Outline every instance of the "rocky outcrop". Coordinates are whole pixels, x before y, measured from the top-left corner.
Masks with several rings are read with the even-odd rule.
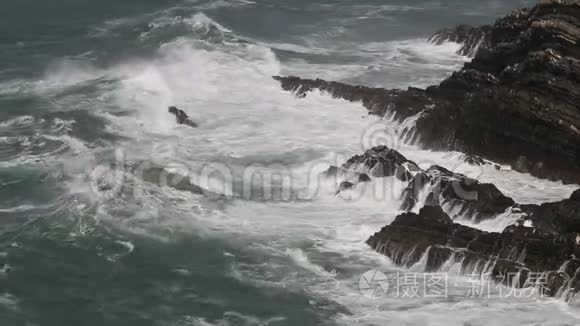
[[[389,257],[398,265],[411,266],[420,261],[425,261],[426,271],[437,271],[445,264],[459,264],[464,273],[488,274],[495,281],[519,288],[540,285],[540,291],[553,296],[566,289],[572,295],[579,290],[580,261],[574,258],[580,253],[580,248],[572,234],[557,235],[546,233],[534,228],[519,226],[509,226],[501,233],[489,233],[455,223],[437,206],[426,206],[417,213],[405,213],[398,216],[393,223],[383,228],[368,239],[367,244],[377,251]]]
[[[467,164],[500,166],[490,161],[509,164],[516,169],[542,177],[580,183],[580,3],[567,1],[544,1],[533,8],[516,11],[488,27],[474,28],[463,26],[438,32],[430,39],[434,42],[454,41],[463,44],[462,53],[474,56],[473,60],[440,84],[424,89],[390,90],[294,77],[275,77],[285,90],[292,91],[302,98],[315,89],[349,101],[360,101],[371,114],[402,120],[416,116],[415,126],[422,146],[433,149],[456,150],[466,153],[462,158]],[[458,264],[465,273],[488,273],[494,281],[518,288],[536,286],[542,281],[540,290],[549,296],[564,295],[568,299],[580,290],[580,188],[567,200],[539,205],[519,205],[493,185],[480,182],[436,165],[423,169],[393,149],[380,145],[352,158],[340,167],[331,167],[325,175],[339,179],[338,192],[347,191],[358,184],[372,182],[379,178],[392,178],[404,184],[401,209],[405,212],[368,239],[367,244],[399,265],[406,266],[424,262],[427,271],[436,271],[451,264]],[[508,210],[522,214],[521,220],[499,232],[487,232],[456,223],[447,213],[451,205],[454,215],[464,213],[478,220],[490,219]]]
[[[470,63],[439,85],[427,89],[428,95],[444,100],[436,109],[427,111],[417,124],[417,128],[424,136],[424,144],[429,147],[440,148],[449,147],[482,154],[495,160],[511,163],[516,169],[542,177],[557,178],[572,182],[580,182],[580,50],[580,3],[553,2],[539,5],[529,10],[521,10],[499,20],[492,29],[489,50],[481,50]]]
[[[562,201],[551,203],[546,203],[539,205],[528,205],[522,206],[522,210],[527,213],[526,219],[531,221],[534,227],[550,234],[573,234],[580,245],[580,188],[572,194],[570,198]]]
[[[491,184],[482,183],[436,165],[425,170],[398,152],[382,145],[368,150],[363,155],[355,155],[340,167],[331,167],[324,175],[341,179],[338,192],[349,190],[358,184],[372,182],[380,178],[390,177],[407,184],[402,197],[402,210],[406,211],[367,240],[367,244],[377,251],[389,257],[396,264],[409,267],[423,261],[427,271],[432,272],[450,264],[458,264],[464,273],[487,274],[493,281],[518,288],[537,286],[546,295],[566,295],[569,300],[580,288],[580,250],[580,189],[576,191],[567,200],[539,205],[519,205]],[[520,221],[505,228],[501,233],[487,232],[455,223],[441,206],[454,207],[453,212],[467,215],[477,220],[490,219],[508,210],[523,213]],[[418,205],[425,205],[416,213],[412,213]],[[423,202],[418,202],[421,195]]]
[[[182,110],[174,106],[171,106],[168,108],[168,112],[176,116],[176,123],[182,125],[186,125],[192,127],[198,127],[198,125],[190,119],[190,117]]]
[[[453,42],[461,44],[461,48],[456,52],[461,55],[473,57],[481,47],[483,49],[488,49],[491,47],[490,42],[490,38],[492,27],[488,25],[486,25],[479,27],[475,27],[467,25],[460,25],[456,27],[444,29],[437,32],[428,39],[430,41],[438,45],[440,45],[446,42]]]
[[[276,77],[284,89],[294,91],[303,96],[313,89],[318,89],[349,101],[361,101],[371,114],[382,116],[388,113],[400,120],[421,113],[415,125],[422,146],[433,149],[456,150],[466,153],[479,155],[496,162],[508,164],[519,171],[528,172],[541,178],[560,179],[566,182],[580,183],[580,46],[580,6],[579,2],[559,1],[545,1],[530,9],[519,10],[497,21],[486,34],[485,46],[479,48],[473,60],[440,84],[426,89],[389,90],[318,80],[308,80],[295,77]],[[456,35],[475,35],[464,27],[451,32],[443,33],[440,37]]]
[[[299,97],[303,97],[313,90],[319,90],[332,96],[350,101],[360,101],[368,109],[369,113],[374,115],[383,116],[388,113],[394,115],[394,118],[399,120],[416,115],[423,111],[428,106],[434,104],[425,91],[420,89],[411,87],[404,91],[396,89],[392,90],[362,86],[354,86],[338,82],[330,82],[319,79],[313,80],[296,77],[288,77],[274,76],[273,78],[281,83],[282,89],[293,92]]]
[[[452,172],[440,166],[434,165],[426,170],[421,169],[415,162],[409,160],[398,152],[385,146],[379,146],[368,150],[362,155],[355,155],[339,168],[333,166],[326,172],[326,176],[339,177],[341,181],[338,191],[349,189],[361,182],[367,182],[374,178],[394,177],[407,185],[402,195],[402,210],[409,211],[416,207],[422,194],[427,203],[433,205],[445,205],[456,208],[460,215],[467,214],[478,220],[488,219],[504,212],[515,204],[514,200],[506,196],[492,184],[482,183],[474,179],[469,178],[461,174]]]

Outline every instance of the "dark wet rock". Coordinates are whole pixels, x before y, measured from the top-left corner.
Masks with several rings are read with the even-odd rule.
[[[570,200],[573,201],[580,202],[580,189],[579,189],[575,191],[574,191],[572,195],[570,196]]]
[[[402,213],[389,225],[384,227],[366,241],[369,246],[392,259],[395,264],[411,267],[425,257],[427,271],[436,271],[449,261],[460,264],[463,272],[489,273],[496,281],[519,287],[528,286],[533,276],[544,272],[547,280],[543,290],[548,294],[555,295],[562,288],[569,285],[571,280],[579,271],[580,265],[574,257],[580,248],[572,237],[564,235],[556,235],[521,226],[510,226],[501,233],[490,233],[454,223],[439,206],[426,206],[417,213]]]
[[[580,4],[561,1],[541,4],[529,10],[520,10],[496,22],[491,31],[489,50],[479,51],[473,60],[438,86],[430,87],[427,91],[431,96],[443,100],[435,110],[429,110],[417,123],[417,130],[423,134],[424,145],[437,148],[451,147],[467,152],[474,152],[502,162],[510,162],[517,170],[548,178],[558,178],[571,182],[580,182],[580,53],[578,46],[580,39]]]
[[[362,155],[357,155],[350,158],[342,167],[342,169],[353,171],[364,172],[369,174],[373,177],[388,177],[393,176],[402,181],[408,181],[412,176],[411,171],[417,171],[421,169],[414,163],[408,160],[397,151],[390,149],[385,146],[379,146],[368,150]]]
[[[391,225],[385,227],[379,232],[369,238],[367,242],[371,247],[391,258],[395,264],[407,266],[411,266],[419,261],[427,249],[431,246],[442,246],[446,244],[447,240],[447,236],[453,226],[453,222],[439,207],[432,209],[424,207],[420,214],[406,213],[399,215]],[[422,229],[415,228],[416,225],[420,225]]]
[[[474,215],[478,219],[485,219],[493,217],[506,211],[506,209],[516,204],[512,199],[504,195],[495,185],[486,183],[481,183],[474,179],[469,178],[457,173],[436,174],[432,171],[437,170],[432,167],[425,173],[437,176],[433,179],[436,185],[433,194],[438,195],[442,198],[442,203],[446,203],[455,206],[461,205],[463,208],[462,214]]]
[[[344,181],[340,183],[338,192],[345,190],[352,189],[355,185],[354,183],[346,181]]]
[[[481,166],[486,164],[486,161],[482,158],[478,156],[465,154],[465,155],[462,156],[462,160],[467,163],[473,165],[477,166]]]
[[[491,47],[490,42],[490,38],[492,27],[488,25],[478,27],[474,27],[467,25],[460,25],[453,28],[447,28],[437,32],[428,39],[430,41],[438,45],[440,45],[446,42],[453,42],[461,44],[461,48],[456,52],[461,55],[473,57],[479,49],[488,49]]]
[[[440,166],[435,165],[423,171],[415,162],[409,160],[398,152],[385,146],[379,146],[368,150],[362,155],[352,156],[339,170],[355,173],[366,173],[373,178],[394,177],[400,181],[409,183],[403,193],[403,199],[402,210],[412,210],[418,203],[420,194],[426,195],[428,205],[436,205],[445,204],[455,207],[461,207],[460,213],[474,215],[478,220],[491,218],[504,212],[515,203],[512,199],[506,196],[492,184],[481,183],[464,175],[452,172]]]
[[[415,124],[420,144],[426,148],[442,150],[453,150],[476,154],[502,164],[509,164],[519,171],[529,173],[542,178],[558,179],[571,183],[580,183],[580,46],[580,3],[568,1],[545,1],[530,9],[519,10],[497,21],[489,32],[489,44],[479,49],[472,61],[438,85],[425,89],[389,90],[318,80],[301,79],[296,77],[274,77],[281,82],[283,88],[304,96],[311,90],[317,89],[342,99],[362,102],[371,114],[382,116],[389,114],[400,120],[422,113]]]
[[[413,88],[406,90],[388,90],[380,88],[374,88],[363,86],[354,86],[338,82],[330,82],[319,79],[315,80],[289,76],[288,77],[274,76],[273,78],[281,83],[282,89],[293,92],[298,96],[302,97],[306,96],[308,92],[315,90],[319,90],[332,96],[350,101],[361,101],[371,114],[382,116],[388,113],[393,115],[397,119],[401,120],[405,118],[413,116],[419,113],[427,106],[433,103],[424,90]]]
[[[322,173],[323,177],[335,179],[338,186],[337,194],[345,190],[352,189],[356,185],[362,183],[366,183],[372,181],[371,177],[367,173],[363,173],[356,171],[352,171],[341,167],[332,166]]]
[[[360,183],[369,182],[372,180],[368,175],[369,174],[364,173],[360,173],[362,174],[359,174],[358,182]]]
[[[539,205],[523,205],[522,210],[528,214],[527,219],[531,220],[535,228],[547,232],[554,234],[568,234],[572,233],[580,236],[580,188],[573,193],[569,199],[551,203],[546,203]]]
[[[276,77],[285,89],[302,96],[313,90],[320,90],[338,98],[361,102],[371,114],[391,117],[400,121],[417,115],[416,129],[422,146],[433,149],[456,150],[466,153],[463,161],[475,165],[489,164],[489,160],[512,165],[516,170],[542,177],[580,183],[580,46],[580,3],[567,1],[543,1],[532,9],[519,10],[497,21],[492,27],[479,30],[462,27],[439,33],[435,41],[450,40],[469,45],[465,49],[473,49],[478,33],[485,34],[473,60],[440,84],[426,89],[389,90],[293,77]],[[405,212],[366,241],[373,249],[391,258],[396,265],[408,266],[424,261],[427,271],[436,271],[449,262],[459,264],[465,273],[490,273],[497,282],[518,287],[527,287],[539,272],[547,281],[542,291],[550,295],[563,294],[567,300],[580,290],[580,208],[580,189],[575,192],[566,200],[538,205],[518,205],[493,185],[482,183],[439,166],[433,166],[425,170],[396,151],[382,146],[353,157],[336,171],[343,173],[367,173],[370,178],[393,177],[408,184],[403,193],[403,210],[412,211],[425,197],[425,206],[417,213]],[[462,211],[479,219],[491,218],[509,209],[522,213],[533,224],[520,223],[506,227],[502,232],[487,232],[455,223],[445,212],[447,205],[460,206]]]
[[[393,176],[402,181],[408,181],[412,179],[412,171],[420,171],[420,169],[415,163],[408,160],[402,155],[396,151],[390,149],[385,146],[379,146],[368,150],[362,155],[356,155],[351,158],[339,168],[332,166],[323,174],[327,177],[335,177],[344,179],[354,184],[369,182],[374,178],[380,178]],[[343,188],[341,184],[338,191],[340,192]]]
[[[190,117],[182,110],[181,110],[174,106],[170,106],[168,109],[168,112],[176,116],[176,123],[182,125],[186,125],[192,127],[198,127],[198,125],[190,119]]]
[[[463,154],[461,158],[465,163],[476,166],[489,166],[493,167],[497,170],[501,170],[501,166],[488,160],[484,159],[481,157],[476,155],[470,154]]]

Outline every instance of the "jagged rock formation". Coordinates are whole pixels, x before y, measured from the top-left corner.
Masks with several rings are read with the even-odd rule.
[[[353,101],[361,101],[371,114],[382,116],[388,113],[401,120],[422,112],[416,123],[416,127],[422,146],[433,149],[456,150],[471,154],[476,154],[497,162],[509,164],[516,169],[544,178],[559,179],[580,184],[580,4],[576,1],[545,1],[530,9],[519,10],[499,20],[492,26],[484,46],[479,48],[473,60],[440,84],[426,89],[389,90],[318,80],[308,80],[295,77],[276,77],[284,89],[294,91],[301,96],[314,89],[320,89],[335,97]]]
[[[401,209],[408,211],[413,209],[418,203],[421,193],[426,197],[426,203],[433,205],[448,205],[452,207],[460,207],[459,213],[473,215],[476,220],[480,220],[492,218],[504,212],[515,204],[514,200],[506,196],[493,185],[480,182],[458,173],[454,173],[440,166],[435,165],[423,171],[415,162],[409,160],[398,152],[383,146],[379,146],[366,151],[363,155],[357,155],[351,158],[339,168],[333,166],[326,172],[326,176],[337,176],[344,180],[340,184],[339,191],[352,188],[357,183],[370,181],[371,178],[395,177],[402,182],[406,182],[407,186],[402,195],[403,203]]]
[[[580,261],[574,258],[580,253],[580,248],[572,234],[555,235],[533,228],[521,226],[509,226],[501,233],[489,233],[455,223],[437,206],[426,206],[420,210],[419,214],[407,213],[399,215],[391,225],[386,226],[367,240],[367,244],[377,251],[391,258],[396,264],[410,266],[418,262],[425,256],[427,271],[435,271],[448,262],[460,264],[463,271],[473,273],[490,274],[493,280],[518,288],[522,287],[535,286],[540,274],[544,279],[541,290],[552,297],[565,289],[572,295],[580,290]]]
[[[434,105],[435,102],[430,98],[424,90],[411,87],[406,90],[397,90],[399,89],[388,90],[380,88],[374,88],[363,86],[354,86],[338,82],[330,82],[319,79],[314,80],[295,77],[288,77],[274,76],[273,78],[281,83],[282,89],[293,92],[299,97],[304,97],[309,92],[317,89],[326,93],[334,97],[343,99],[354,102],[359,100],[368,109],[370,114],[382,116],[388,113],[393,114],[396,119],[402,120],[420,113],[427,107]]]
[[[439,166],[432,166],[425,171],[396,151],[381,145],[366,151],[363,155],[355,155],[340,167],[332,167],[324,174],[328,177],[336,177],[342,180],[338,191],[345,191],[360,183],[367,183],[380,178],[392,177],[407,184],[402,197],[402,210],[407,211],[397,217],[393,223],[385,227],[368,239],[367,244],[377,251],[391,258],[395,264],[410,266],[420,261],[425,261],[427,271],[436,271],[446,263],[459,264],[464,272],[490,274],[492,280],[519,288],[533,286],[539,275],[543,277],[541,290],[552,296],[566,292],[568,299],[580,289],[580,255],[580,188],[567,199],[559,202],[538,205],[519,205],[499,191],[494,185],[482,183]],[[508,210],[525,213],[520,221],[506,228],[500,233],[490,233],[455,223],[440,206],[462,207],[460,214],[466,214],[480,220],[492,218]],[[411,212],[419,202],[419,194],[426,196],[423,206],[417,214]]]
[[[427,89],[427,94],[446,100],[433,110],[429,110],[423,118],[418,121],[417,127],[425,136],[425,145],[438,148],[449,146],[471,152],[477,152],[497,160],[509,162],[520,171],[527,171],[541,177],[557,177],[573,182],[580,182],[580,60],[580,3],[552,2],[538,5],[530,10],[521,10],[497,21],[491,32],[489,50],[481,49],[470,63],[439,85]]]
[[[475,27],[467,25],[460,25],[456,27],[444,29],[437,32],[429,38],[429,41],[439,45],[449,41],[461,44],[461,48],[456,52],[461,55],[473,57],[481,47],[483,49],[488,49],[491,47],[490,42],[490,38],[492,27],[488,25],[486,25],[479,27]]]
[[[315,89],[349,101],[361,101],[371,114],[381,116],[388,115],[399,121],[418,115],[415,127],[423,146],[434,149],[457,150],[466,153],[465,162],[477,165],[490,163],[481,157],[510,165],[520,171],[529,172],[537,176],[580,183],[580,4],[576,1],[544,1],[532,8],[520,10],[498,20],[492,27],[472,28],[464,26],[439,32],[431,40],[438,43],[447,40],[463,43],[463,54],[474,54],[473,60],[440,84],[426,89],[388,90],[321,80],[308,80],[295,77],[275,77],[285,89],[302,96]],[[435,165],[425,171],[397,152],[382,146],[353,157],[340,168],[331,168],[327,174],[344,178],[339,191],[348,189],[371,178],[393,177],[408,184],[403,195],[403,211],[415,210],[421,194],[426,205],[417,214],[410,212],[399,215],[394,222],[369,238],[367,242],[372,248],[384,254],[400,265],[412,265],[423,259],[428,270],[436,270],[448,262],[460,264],[463,270],[479,273],[490,272],[494,280],[517,287],[534,286],[532,274],[541,273],[546,279],[544,291],[551,296],[566,292],[570,296],[580,291],[580,209],[580,189],[567,200],[539,205],[519,205],[499,191],[494,185],[483,184]],[[454,223],[441,207],[448,204],[458,206],[480,219],[491,218],[509,209],[525,213],[521,221],[504,229],[502,233],[490,233]]]

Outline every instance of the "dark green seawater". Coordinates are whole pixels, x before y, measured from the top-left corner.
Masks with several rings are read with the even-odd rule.
[[[444,78],[468,60],[455,54],[457,44],[433,45],[423,40],[438,29],[461,23],[477,24],[490,23],[497,17],[530,1],[264,0],[172,1],[4,0],[0,12],[0,326],[157,325],[578,325],[577,309],[558,301],[495,298],[491,302],[463,299],[461,285],[448,298],[437,300],[422,298],[403,300],[390,295],[378,301],[363,297],[358,287],[361,274],[374,268],[390,274],[399,271],[387,259],[367,249],[363,241],[397,215],[397,201],[363,197],[356,201],[334,197],[334,186],[317,185],[317,194],[300,195],[313,189],[311,176],[317,165],[336,162],[362,150],[361,137],[376,121],[364,116],[362,106],[316,95],[300,100],[281,90],[271,75],[293,74],[387,87],[427,86]],[[572,188],[533,179],[548,191],[520,190],[532,177],[511,183],[487,170],[506,189],[534,201],[565,197]],[[179,105],[201,125],[197,130],[177,126],[166,112],[167,105]],[[405,154],[447,165],[458,163],[452,158],[407,146]],[[274,179],[247,181],[250,169]],[[274,177],[287,172],[290,186]],[[209,191],[199,195],[191,184],[198,184]],[[188,174],[192,180],[168,181]]]

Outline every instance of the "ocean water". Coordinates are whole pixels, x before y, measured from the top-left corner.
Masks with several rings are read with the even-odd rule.
[[[455,54],[458,44],[431,45],[424,39],[436,30],[461,23],[484,24],[531,1],[270,0],[156,1],[23,0],[4,4],[0,14],[0,326],[123,325],[460,325],[579,325],[580,304],[537,295],[505,295],[503,287],[481,296],[470,296],[473,287],[468,277],[451,264],[440,271],[447,281],[446,296],[403,295],[394,289],[400,275],[414,275],[412,287],[426,289],[428,275],[422,274],[421,263],[408,269],[398,267],[363,244],[368,237],[393,220],[399,212],[401,185],[389,179],[336,196],[336,183],[319,177],[320,172],[374,145],[387,144],[423,166],[435,164],[493,183],[520,203],[537,203],[567,198],[577,186],[542,180],[506,169],[474,168],[461,163],[460,153],[425,151],[403,133],[414,121],[399,122],[367,116],[361,104],[342,101],[315,92],[302,99],[282,90],[272,75],[288,74],[389,88],[422,87],[439,82],[469,59]],[[361,286],[361,277],[369,270],[386,274],[391,291],[371,299]],[[509,212],[479,225],[449,208],[449,213],[460,223],[496,232],[520,217]],[[170,105],[177,105],[201,125],[196,129],[177,126],[165,108]],[[202,195],[192,190],[191,182],[207,190]]]

